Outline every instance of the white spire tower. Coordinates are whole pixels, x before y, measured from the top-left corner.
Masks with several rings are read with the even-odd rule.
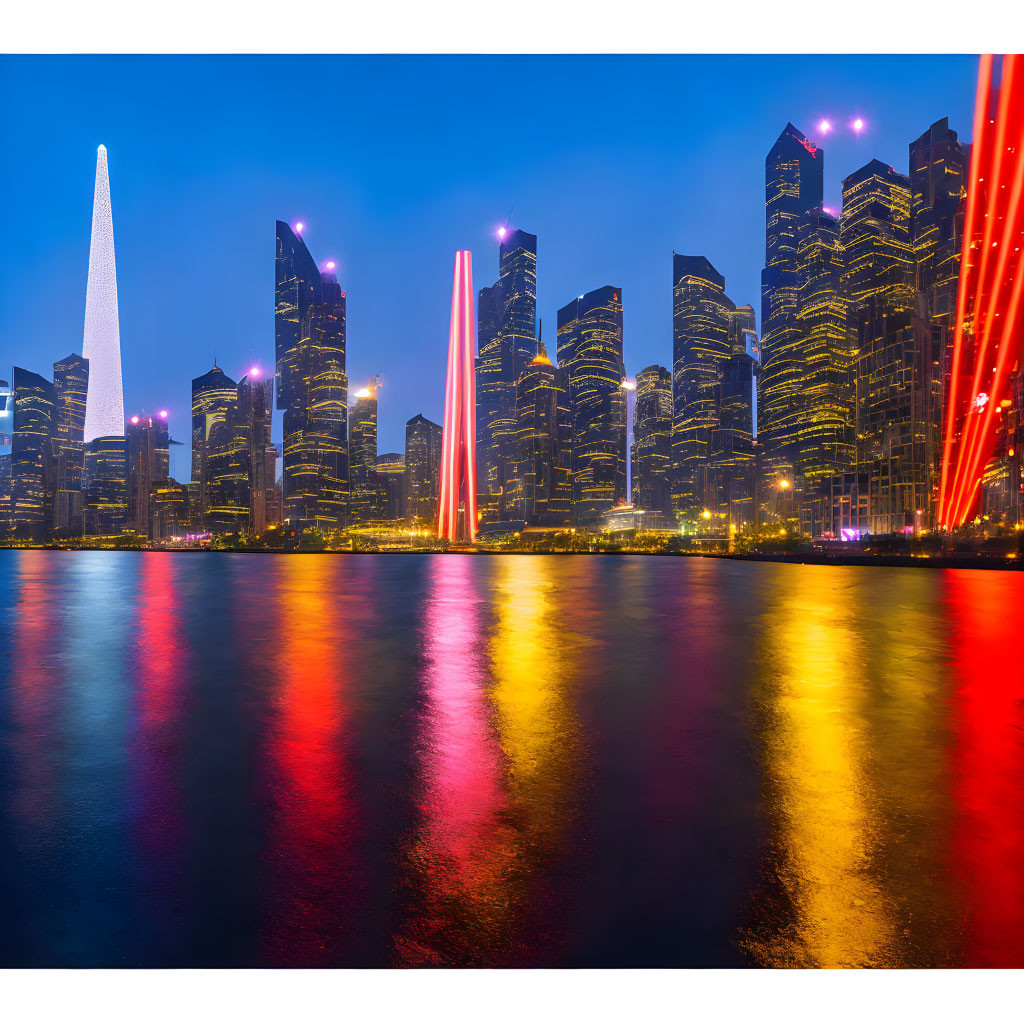
[[[102,436],[124,436],[124,415],[115,258],[106,146],[98,147],[83,343],[83,357],[89,360],[89,372],[84,434],[85,443]]]

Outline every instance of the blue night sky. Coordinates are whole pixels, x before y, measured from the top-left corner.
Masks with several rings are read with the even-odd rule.
[[[825,140],[826,201],[839,209],[842,178],[875,156],[906,173],[908,142],[942,116],[969,142],[977,60],[966,56],[497,57],[0,57],[0,181],[6,242],[0,250],[0,377],[14,362],[50,376],[53,360],[81,349],[96,146],[109,147],[126,411],[170,409],[178,478],[188,476],[190,380],[217,362],[236,379],[253,360],[272,369],[274,220],[305,221],[307,243],[316,260],[337,259],[348,298],[348,371],[353,391],[380,373],[380,452],[404,450],[404,422],[417,412],[441,420],[453,252],[472,249],[476,289],[497,277],[496,227],[506,221],[538,235],[538,307],[548,341],[554,341],[555,311],[577,294],[608,283],[623,288],[626,367],[632,373],[653,362],[671,366],[671,252],[706,255],[725,277],[729,297],[757,309],[764,242],[763,160],[787,119],[815,139],[817,121],[828,115],[838,129]],[[868,125],[860,139],[845,127],[858,114]]]

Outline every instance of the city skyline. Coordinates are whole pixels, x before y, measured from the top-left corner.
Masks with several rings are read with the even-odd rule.
[[[371,191],[366,182],[390,149],[362,150],[335,182],[320,177],[327,150],[314,147],[261,165],[229,184],[229,169],[252,158],[252,144],[230,153],[155,139],[133,124],[133,138],[124,137],[125,99],[105,103],[58,142],[33,147],[29,166],[4,171],[32,217],[17,255],[5,254],[4,289],[31,296],[23,276],[60,280],[48,318],[34,320],[30,360],[18,339],[27,336],[30,302],[8,302],[4,363],[44,365],[79,347],[87,270],[90,175],[84,169],[101,143],[108,147],[115,210],[126,414],[170,409],[171,436],[188,441],[189,382],[217,361],[236,380],[253,364],[270,370],[275,355],[267,288],[269,217],[303,219],[317,259],[337,259],[339,284],[348,294],[348,374],[353,390],[380,374],[379,451],[402,450],[406,423],[417,414],[441,421],[444,385],[440,359],[448,327],[443,268],[455,248],[474,251],[482,284],[497,274],[498,227],[506,223],[538,234],[538,318],[554,325],[556,311],[576,296],[614,282],[622,288],[626,371],[671,363],[670,252],[704,255],[727,280],[730,299],[758,310],[764,235],[762,197],[763,156],[788,120],[813,139],[827,116],[824,199],[838,210],[838,182],[874,158],[905,167],[908,144],[942,116],[969,142],[976,57],[786,58],[796,69],[785,69],[780,58],[649,58],[635,68],[630,58],[568,58],[584,71],[575,77],[545,58],[492,58],[529,64],[540,82],[554,76],[560,98],[592,85],[596,66],[607,65],[607,81],[590,93],[600,100],[629,78],[629,87],[602,109],[620,115],[639,94],[675,71],[691,70],[709,94],[731,68],[751,78],[772,65],[773,87],[766,98],[747,94],[726,120],[710,115],[691,118],[681,133],[655,124],[655,104],[630,125],[617,120],[613,136],[630,149],[630,159],[611,151],[595,166],[587,144],[569,140],[552,150],[555,115],[541,110],[534,150],[542,170],[530,173],[522,156],[488,165],[489,141],[471,168],[444,181],[449,147],[433,139],[430,160],[396,190],[393,168]],[[349,61],[370,82],[388,65],[395,80],[374,102],[384,105],[423,58],[409,58],[395,73],[395,58],[323,58],[312,63]],[[148,62],[141,58],[102,59],[97,89]],[[451,67],[473,58],[433,58],[440,71],[429,95],[451,88]],[[586,160],[587,180],[572,193],[552,187]],[[372,139],[369,103],[351,115],[359,138]],[[39,114],[52,103],[62,75],[57,72],[34,101]],[[26,115],[4,107],[4,127],[17,135]],[[3,74],[15,84],[22,72],[16,59],[3,58]],[[176,477],[188,479],[186,448],[177,455]],[[142,72],[159,80],[167,71],[151,60]],[[604,245],[583,239],[589,228],[605,235]],[[175,158],[157,175],[153,164],[173,151]],[[814,100],[800,87],[817,76]],[[198,160],[184,167],[178,158],[188,149]],[[597,114],[582,109],[581,132]],[[660,202],[667,212],[660,220],[648,214]],[[855,115],[865,122],[859,135],[849,125]],[[393,201],[379,217],[384,188]],[[640,177],[650,184],[642,196],[634,189]],[[275,415],[274,440],[281,440],[280,415]],[[212,302],[211,275],[222,295]],[[200,89],[206,70],[185,91]],[[256,94],[253,111],[269,102]],[[211,172],[199,183],[192,169]],[[258,194],[249,213],[240,205]],[[16,231],[24,213],[13,211]],[[396,288],[408,302],[393,302]],[[191,328],[180,322],[191,310]],[[155,103],[168,103],[158,88]]]

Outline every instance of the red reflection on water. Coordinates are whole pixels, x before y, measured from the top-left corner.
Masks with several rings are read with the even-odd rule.
[[[417,897],[408,925],[396,939],[400,963],[409,967],[485,961],[507,922],[511,902],[504,888],[513,836],[499,818],[506,805],[500,754],[490,721],[485,689],[487,681],[486,648],[482,609],[472,559],[433,559],[431,589],[423,627],[425,658],[423,727],[419,742],[422,794],[418,802],[420,821],[409,855]]]
[[[284,966],[316,966],[331,961],[339,939],[339,905],[352,874],[355,854],[350,843],[354,829],[350,768],[343,751],[344,695],[349,683],[348,649],[351,642],[345,608],[339,597],[349,585],[333,579],[333,573],[341,570],[342,560],[307,555],[275,560],[267,590],[276,597],[278,626],[267,634],[285,640],[280,646],[258,652],[262,658],[270,660],[279,680],[276,692],[276,719],[269,738],[268,756],[273,814],[270,828],[268,857],[274,869],[274,892],[267,935],[268,954],[273,963]],[[248,632],[247,643],[262,634]]]
[[[51,551],[25,550],[17,553],[15,581],[18,591],[10,678],[4,681],[9,688],[15,734],[11,739],[15,765],[15,782],[10,802],[11,814],[34,827],[45,830],[53,824],[57,810],[57,789],[51,754],[56,738],[54,730],[54,711],[59,673],[52,660],[58,648],[60,606],[55,596],[57,589],[52,578],[55,563]]]
[[[958,824],[954,850],[955,861],[969,893],[967,964],[976,967],[1020,967],[1024,961],[1024,776],[1024,666],[1020,651],[1019,608],[1024,598],[1024,577],[1017,573],[951,570],[946,578],[953,628],[955,679],[954,705],[957,733],[954,761],[958,778],[956,789]]]
[[[174,554],[159,552],[141,553],[137,605],[137,686],[138,716],[133,758],[133,774],[140,791],[142,806],[140,833],[144,845],[155,851],[167,849],[180,833],[181,824],[178,812],[180,795],[175,778],[177,730],[185,681],[185,641],[181,633],[179,599],[174,570]]]

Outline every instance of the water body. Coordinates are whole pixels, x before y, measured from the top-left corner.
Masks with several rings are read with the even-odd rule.
[[[774,564],[696,558],[378,555],[350,556],[1,551],[0,726],[0,963],[4,966],[1024,966],[1024,673],[1020,626],[1024,573]]]

